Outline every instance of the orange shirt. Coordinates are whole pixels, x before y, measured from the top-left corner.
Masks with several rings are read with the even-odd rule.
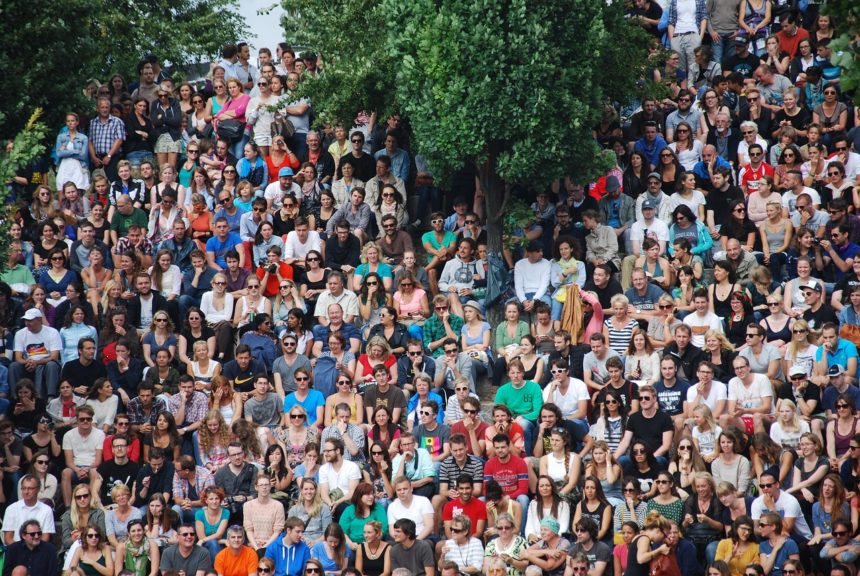
[[[258,557],[256,551],[249,547],[243,545],[238,555],[233,553],[230,548],[226,548],[217,554],[214,564],[216,573],[226,576],[249,576],[257,573],[257,567]]]

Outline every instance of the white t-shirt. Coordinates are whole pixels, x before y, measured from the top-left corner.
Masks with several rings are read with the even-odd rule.
[[[712,312],[708,311],[704,317],[695,312],[691,313],[684,317],[683,322],[691,328],[691,345],[698,348],[703,348],[705,344],[705,334],[710,330],[716,330],[723,333],[723,326],[721,318]]]
[[[680,193],[673,193],[670,197],[670,205],[673,212],[679,205],[686,205],[698,219],[699,214],[698,207],[706,205],[706,199],[704,195],[701,191],[694,189],[692,192],[692,197],[688,199],[683,197]]]
[[[798,501],[794,496],[784,491],[780,491],[780,495],[778,499],[775,503],[776,512],[783,518],[795,518],[794,533],[799,535],[808,540],[812,537],[812,532],[804,517]],[[753,501],[751,509],[751,518],[756,521],[760,519],[763,514],[768,511],[764,505],[763,500],[763,496],[759,496]]]
[[[296,231],[292,231],[288,233],[285,245],[284,254],[284,259],[293,258],[303,260],[310,250],[315,250],[322,253],[322,241],[317,231],[309,230],[307,240],[304,244],[300,242]]]
[[[796,205],[796,201],[799,195],[792,190],[787,190],[782,193],[782,206],[788,211],[790,216],[791,216],[797,213]],[[804,187],[801,193],[809,194],[814,205],[821,206],[821,201],[819,193],[814,189],[808,187]]]
[[[786,351],[784,359],[792,362],[792,366],[797,365],[803,366],[806,370],[807,376],[811,378],[818,349],[818,347],[810,344],[804,349],[798,351],[794,360],[790,358],[788,346],[786,346]]]
[[[361,481],[361,473],[358,465],[351,461],[344,460],[339,471],[335,471],[331,463],[327,463],[322,465],[319,471],[319,482],[321,486],[325,482],[328,486],[329,493],[339,487],[345,495],[349,490],[349,485],[352,480]]]
[[[425,514],[433,514],[434,510],[430,500],[425,497],[418,495],[413,495],[411,504],[407,509],[399,499],[394,499],[389,505],[387,509],[387,515],[389,526],[389,533],[393,528],[394,523],[401,518],[407,518],[415,522],[416,526],[416,534],[421,534],[424,530],[426,526],[424,520]]]
[[[588,401],[591,399],[585,382],[576,378],[570,377],[567,391],[563,396],[557,388],[550,396],[548,385],[544,390],[544,403],[551,402],[557,405],[561,411],[563,418],[570,420],[579,409],[579,402],[583,400]]]
[[[707,396],[703,398],[703,403],[708,406],[712,413],[716,413],[716,408],[717,402],[727,399],[727,388],[725,384],[719,381],[714,380],[711,384],[710,390]],[[697,386],[691,385],[687,391],[687,402],[694,403],[699,396]]]
[[[631,227],[629,236],[632,241],[637,241],[641,250],[642,243],[647,236],[656,240],[668,243],[669,237],[669,232],[668,227],[665,222],[655,217],[649,225],[642,219],[636,220]]]
[[[697,425],[692,428],[692,435],[698,444],[700,454],[707,455],[715,452],[719,452],[717,440],[722,432],[721,427],[717,426],[708,431],[701,431]]]
[[[84,439],[77,428],[72,429],[64,435],[62,446],[63,450],[69,450],[73,451],[74,461],[74,465],[79,467],[88,466],[92,466],[96,455],[96,450],[102,449],[105,437],[104,432],[97,428],[93,427],[89,435]]]
[[[277,180],[265,187],[264,197],[267,201],[271,201],[273,210],[281,210],[283,203],[283,197],[287,194],[292,193],[300,202],[303,196],[301,189],[295,182],[291,183],[291,187],[285,192],[280,189],[280,182]]]
[[[770,431],[770,435],[774,442],[786,448],[797,449],[799,445],[800,438],[802,434],[810,432],[809,424],[806,421],[800,420],[800,431],[786,431],[782,426],[781,422],[778,420],[771,425]]]
[[[728,392],[728,401],[734,400],[738,402],[741,407],[745,409],[754,408],[760,408],[763,404],[762,398],[767,397],[773,398],[773,391],[771,383],[767,376],[761,374],[751,373],[752,377],[752,384],[746,388],[738,377],[734,377],[729,381]],[[771,405],[771,413],[773,413],[773,402]]]
[[[33,360],[37,361],[49,358],[52,352],[62,352],[62,342],[58,331],[52,327],[44,325],[38,333],[34,333],[26,328],[21,329],[16,332],[14,340],[14,351],[23,353],[25,359]]]
[[[20,527],[27,520],[34,519],[38,521],[42,532],[51,534],[55,534],[55,527],[53,513],[52,509],[44,503],[37,501],[33,507],[26,506],[23,500],[19,500],[9,506],[6,510],[4,515],[2,528],[3,532],[12,532],[15,542],[20,541]]]

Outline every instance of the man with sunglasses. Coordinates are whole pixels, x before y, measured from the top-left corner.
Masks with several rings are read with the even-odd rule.
[[[815,189],[804,186],[801,172],[797,170],[790,170],[785,173],[784,181],[786,188],[782,195],[783,213],[787,212],[795,227],[802,225],[812,229],[818,238],[823,238],[827,223],[829,219],[826,213],[816,218],[812,218],[821,205],[820,195]],[[809,197],[803,200],[803,194]]]
[[[824,545],[819,556],[823,559],[830,559],[834,566],[839,563],[848,564],[854,564],[860,556],[860,542],[852,537],[853,531],[853,527],[850,521],[843,519],[833,520],[831,531],[832,538]],[[788,573],[784,569],[783,573]]]
[[[420,340],[410,339],[407,343],[406,353],[398,358],[397,363],[397,372],[398,376],[397,385],[400,389],[410,390],[412,386],[415,376],[421,373],[425,373],[429,375],[431,379],[435,379],[436,364],[433,358],[424,354],[423,345]]]
[[[743,152],[739,149],[744,148],[745,141],[739,145],[738,160],[747,160],[746,156],[748,155],[748,163],[744,164],[740,170],[738,176],[738,181],[739,185],[747,196],[758,190],[758,182],[765,176],[773,177],[774,171],[773,167],[764,162],[764,147],[757,142],[749,145],[747,149]],[[748,126],[740,128],[746,133],[754,129]]]
[[[845,178],[850,182],[860,184],[860,155],[851,149],[852,143],[845,133],[839,133],[833,137],[833,152],[828,158],[828,168],[835,162],[841,162],[844,167]]]
[[[615,458],[626,472],[632,473],[631,468],[632,461],[627,453],[634,438],[640,439],[664,469],[668,463],[668,452],[672,445],[674,429],[672,418],[660,409],[656,389],[650,385],[646,385],[639,388],[639,394],[640,410],[628,418],[627,428],[614,454]]]
[[[411,235],[404,230],[398,228],[397,218],[392,214],[387,214],[381,218],[382,231],[378,239],[378,243],[381,249],[385,262],[392,266],[400,265],[406,252],[410,252],[414,251]]]
[[[2,526],[4,544],[8,546],[24,539],[21,528],[27,520],[35,520],[41,528],[41,534],[39,538],[47,543],[55,532],[55,527],[52,508],[38,500],[40,481],[37,477],[27,474],[20,481],[21,498],[8,506],[5,511]]]
[[[159,567],[162,571],[173,571],[189,576],[205,576],[213,571],[212,561],[209,552],[200,545],[195,544],[196,529],[193,523],[182,523],[177,530],[178,543],[169,546],[162,552]]]
[[[281,343],[283,351],[283,355],[275,359],[273,363],[272,369],[274,381],[274,387],[277,392],[284,395],[293,392],[297,389],[293,375],[300,368],[308,371],[312,371],[312,367],[310,361],[306,355],[297,353],[297,336],[293,333],[288,331],[283,334],[281,338]]]
[[[822,239],[820,244],[822,249],[825,253],[823,258],[825,262],[825,266],[832,264],[835,278],[840,281],[846,274],[852,270],[852,266],[855,259],[860,259],[860,247],[851,241],[851,228],[848,223],[840,223],[830,229],[829,236],[830,240]],[[819,215],[824,211],[818,211]]]
[[[764,471],[760,477],[760,489],[761,495],[755,498],[751,506],[751,516],[756,524],[756,532],[763,540],[772,540],[772,530],[778,534],[784,534],[794,541],[804,544],[812,537],[812,532],[803,514],[798,500],[792,495],[781,489],[778,479],[772,471]],[[760,549],[764,553],[768,553],[772,550]]]
[[[91,482],[94,476],[91,472],[101,464],[105,435],[103,431],[93,425],[94,410],[90,406],[85,405],[77,407],[77,426],[69,431],[63,436],[62,445],[66,467],[62,471],[61,484],[64,503],[69,507],[72,499],[72,488],[78,484]]]
[[[468,453],[481,458],[484,458],[486,445],[485,434],[489,426],[481,417],[481,404],[479,399],[473,396],[468,396],[461,401],[462,418],[451,424],[452,439],[455,435],[462,435],[465,439]],[[465,388],[468,392],[468,383],[464,381],[459,384],[455,384],[455,390],[459,387]]]
[[[360,130],[355,130],[350,135],[351,151],[340,158],[338,165],[336,177],[338,179],[342,178],[342,168],[345,163],[350,163],[354,170],[354,177],[364,182],[368,182],[375,174],[375,159],[364,150],[365,140],[364,134]]]
[[[3,574],[7,576],[36,575],[36,574],[53,575],[58,573],[58,559],[56,547],[50,541],[50,534],[43,532],[39,520],[33,519],[27,519],[21,526],[18,532],[19,540],[6,547]]]

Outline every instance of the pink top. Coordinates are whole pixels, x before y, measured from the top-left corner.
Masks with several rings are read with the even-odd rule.
[[[622,543],[615,545],[613,552],[613,556],[619,559],[621,566],[622,570],[626,570],[628,557],[629,549],[628,545]]]
[[[398,290],[392,297],[399,306],[401,316],[407,316],[413,312],[418,313],[422,312],[421,302],[426,293],[423,288],[414,288],[412,298],[409,303],[404,303],[402,299],[402,294]]]
[[[232,111],[237,115],[235,119],[241,122],[246,122],[245,114],[247,106],[250,100],[249,96],[245,94],[241,94],[238,98],[229,100],[218,113],[215,117],[220,119],[225,112]]]

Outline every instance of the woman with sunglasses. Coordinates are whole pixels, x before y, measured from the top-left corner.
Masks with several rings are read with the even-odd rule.
[[[759,547],[755,539],[754,524],[750,516],[744,515],[734,520],[729,531],[729,537],[719,541],[716,549],[715,560],[728,567],[724,575],[721,571],[719,576],[746,576],[746,568],[759,559]],[[714,569],[712,563],[708,573]]]
[[[571,521],[570,504],[560,496],[556,489],[556,484],[550,476],[542,474],[538,477],[536,495],[528,507],[526,526],[524,534],[530,546],[540,539],[540,523],[546,517],[555,518],[561,526],[569,526]]]
[[[684,170],[692,171],[696,164],[701,160],[703,145],[701,141],[697,139],[689,123],[681,121],[676,127],[674,133],[674,141],[670,144],[668,148],[673,151]]]
[[[676,445],[675,456],[669,464],[668,471],[672,476],[679,493],[685,500],[692,491],[693,477],[696,472],[706,471],[706,466],[694,443],[693,438],[687,433],[678,436]]]
[[[213,132],[211,121],[206,110],[206,101],[203,95],[199,93],[195,93],[191,96],[190,103],[192,107],[186,112],[189,126],[188,131],[193,142],[198,142],[205,139],[211,139]]]
[[[316,453],[319,454],[319,428],[307,426],[307,412],[302,405],[296,404],[284,412],[284,420],[282,428],[276,431],[278,438],[283,445],[286,453],[288,466],[295,471],[300,464],[307,463],[307,454],[312,445],[317,447]],[[313,467],[318,467],[319,463],[316,459]]]
[[[105,519],[105,514],[100,502],[92,497],[92,493],[89,486],[85,484],[79,484],[73,489],[70,507],[64,512],[61,518],[62,536],[62,545],[67,554],[65,563],[68,565],[84,539],[85,529],[89,526],[98,526],[101,532],[104,533]]]
[[[853,185],[851,181],[846,178],[846,169],[844,164],[837,160],[828,163],[826,169],[826,179],[827,183],[825,187],[824,195],[830,195],[833,199],[838,198],[844,198],[847,202],[849,206],[854,206],[855,210],[860,206],[857,193],[853,192]]]
[[[233,317],[233,327],[239,330],[240,334],[251,328],[244,328],[250,326],[255,322],[257,314],[262,314],[271,315],[271,301],[262,294],[262,284],[260,279],[252,276],[248,278],[246,285],[247,293],[239,298],[236,303],[235,310]]]
[[[809,329],[807,322],[801,318],[794,320],[791,326],[791,340],[785,348],[785,355],[783,361],[783,374],[789,374],[793,366],[799,365],[806,368],[807,378],[812,376],[813,368],[818,347],[816,345],[816,338]]]
[[[623,527],[628,523],[634,523],[637,527],[641,525],[647,512],[648,503],[641,499],[641,494],[638,479],[628,476],[621,481],[623,497],[615,507],[613,514],[613,529],[616,534],[623,531]]]
[[[382,532],[387,520],[382,522],[371,520],[364,525],[363,530],[364,541],[358,545],[355,551],[355,568],[365,576],[380,576],[391,573],[390,564],[390,545],[382,539]]]
[[[364,405],[362,396],[352,390],[352,381],[346,376],[340,373],[336,380],[336,392],[328,396],[325,403],[324,421],[326,425],[333,424],[337,422],[335,407],[341,404],[345,404],[349,406],[351,410],[350,424],[362,424],[364,417]]]
[[[174,332],[174,327],[167,312],[163,311],[158,311],[153,315],[152,324],[152,329],[143,337],[143,354],[144,360],[150,368],[156,367],[156,356],[159,351],[166,350],[172,359],[176,354],[176,350],[178,341]]]
[[[50,267],[45,269],[38,277],[38,285],[43,288],[48,295],[48,302],[54,306],[58,306],[64,298],[67,286],[78,281],[78,277],[75,272],[67,268],[67,258],[65,249],[58,247],[51,251],[49,258]]]
[[[69,569],[74,572],[79,569],[87,576],[114,576],[113,556],[110,546],[106,541],[102,531],[99,526],[90,523],[82,532],[81,546],[74,552]]]
[[[839,470],[843,464],[852,454],[849,448],[858,429],[859,418],[855,417],[853,408],[854,404],[851,394],[838,394],[835,402],[836,418],[828,421],[826,427],[826,449],[830,462],[831,469]]]
[[[395,307],[389,304],[380,308],[379,313],[379,323],[372,326],[367,337],[371,340],[377,337],[383,338],[388,344],[391,354],[395,356],[395,359],[405,354],[408,342],[410,338],[406,326],[399,321],[399,315]],[[391,302],[391,298],[387,297],[388,301]]]
[[[848,106],[837,98],[838,89],[832,85],[827,85],[823,91],[824,101],[812,109],[812,122],[822,126],[822,142],[826,147],[830,148],[835,141],[835,136],[843,134],[847,126],[848,114]]]
[[[370,455],[371,459],[368,466],[363,472],[363,481],[372,485],[376,502],[386,510],[390,502],[395,496],[395,492],[392,482],[392,474],[393,470],[391,459],[399,452],[395,451],[392,454],[391,445],[399,447],[400,429],[392,424],[386,424],[380,416],[371,431],[389,426],[388,437],[395,439],[387,445],[383,442],[374,439],[374,435],[369,434]],[[381,409],[387,418],[388,414],[387,408],[379,405],[375,414],[380,414]],[[394,431],[389,430],[394,426]],[[378,437],[382,434],[374,434]]]
[[[484,558],[484,572],[489,573],[488,567],[493,565],[500,559],[506,567],[508,576],[521,576],[528,565],[528,561],[519,559],[528,546],[528,543],[518,532],[514,517],[506,511],[498,514],[492,527],[485,532],[485,536],[498,536],[489,540],[485,549]]]
[[[290,324],[290,317],[294,310],[302,315],[302,320],[307,307],[306,303],[300,294],[300,287],[295,281],[288,279],[279,280],[278,287],[278,293],[275,297],[273,305],[272,316],[276,333],[281,337],[288,332],[294,331]],[[299,325],[299,331],[304,336],[304,332]],[[304,354],[304,348],[297,353]]]
[[[26,472],[38,480],[38,491],[37,496],[38,500],[52,507],[54,506],[58,495],[58,480],[53,474],[49,473],[50,459],[47,450],[36,453]],[[23,475],[17,484],[17,499],[22,500],[22,487]]]
[[[409,271],[397,275],[396,283],[398,288],[393,295],[393,304],[397,317],[402,325],[407,327],[409,335],[414,338],[421,340],[423,333],[422,326],[425,319],[430,317],[429,303],[426,292],[420,285],[415,277]]]
[[[790,126],[783,126],[779,132],[781,139],[788,142],[782,146],[782,150],[777,153],[775,145],[771,151],[772,155],[776,155],[776,166],[774,170],[774,187],[778,190],[782,190],[787,189],[785,177],[789,171],[802,171],[801,167],[803,160],[799,149],[791,135],[797,132]]]
[[[382,526],[382,537],[387,537],[387,519],[385,507],[376,501],[374,488],[372,484],[365,482],[361,482],[356,487],[350,500],[350,505],[346,507],[338,522],[342,535],[340,539],[343,543],[345,535],[346,544],[353,553],[357,552],[365,540],[365,525],[372,522],[376,522]]]
[[[646,515],[656,511],[666,518],[680,524],[683,517],[684,501],[680,497],[678,492],[675,486],[673,476],[667,471],[663,471],[656,474],[652,489],[653,496],[649,499],[647,493],[643,496],[647,500],[646,511]],[[639,479],[640,487],[643,480]]]
[[[116,550],[117,567],[117,574],[121,571],[127,572],[132,576],[157,576],[159,568],[160,552],[156,540],[147,537],[143,520],[137,519],[129,522],[128,527],[129,539],[119,544]]]

